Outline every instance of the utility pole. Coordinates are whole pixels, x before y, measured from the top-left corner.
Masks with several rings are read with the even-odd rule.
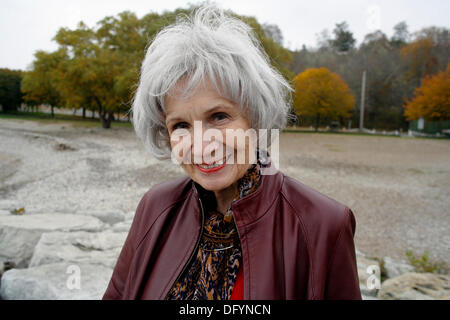
[[[363,73],[362,79],[361,96],[360,115],[360,117],[359,130],[362,131],[364,127],[364,109],[365,95],[366,77],[366,70],[364,70]]]

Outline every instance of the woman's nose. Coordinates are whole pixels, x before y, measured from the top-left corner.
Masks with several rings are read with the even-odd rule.
[[[192,147],[193,163],[208,163],[212,161],[217,157],[220,157],[224,139],[223,132],[212,126],[208,122],[204,121],[199,121],[194,123],[192,135]]]
[[[202,140],[197,146],[196,141],[194,141],[193,148],[194,163],[207,163],[211,161],[215,156],[216,155],[219,148],[220,147],[218,142],[214,141]]]

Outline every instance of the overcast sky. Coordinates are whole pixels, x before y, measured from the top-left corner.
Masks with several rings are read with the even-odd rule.
[[[294,0],[220,0],[215,2],[226,9],[230,9],[239,14],[255,16],[260,23],[278,24],[285,39],[284,45],[291,49],[298,49],[304,44],[310,47],[315,46],[317,34],[324,29],[332,30],[336,22],[347,21],[359,44],[367,33],[380,29],[390,36],[394,25],[401,21],[406,21],[411,32],[429,26],[450,27],[450,0],[314,0],[310,1]],[[96,22],[109,15],[115,15],[126,10],[134,12],[140,17],[151,11],[161,13],[165,10],[172,10],[179,7],[185,7],[188,2],[196,3],[200,1],[160,0],[0,0],[0,67],[15,69],[26,69],[32,61],[34,52],[38,50],[53,51],[58,47],[52,39],[60,27],[74,28],[80,20],[93,27]]]

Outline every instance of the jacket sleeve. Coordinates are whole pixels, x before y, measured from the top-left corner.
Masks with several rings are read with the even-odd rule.
[[[127,237],[123,246],[121,252],[117,261],[111,278],[106,291],[103,296],[103,300],[119,300],[123,299],[123,293],[128,276],[131,263],[134,256],[136,247],[135,242],[136,234],[138,231],[138,220],[140,219],[144,205],[144,201],[145,195],[144,195],[137,207],[134,218]]]
[[[132,243],[131,234],[131,229],[127,238],[122,248],[121,252],[117,261],[111,278],[105,293],[104,292],[103,300],[118,300],[122,299],[123,290],[124,290],[129,271],[129,267],[132,259],[134,255],[134,251]]]
[[[325,299],[342,300],[362,300],[359,284],[357,269],[354,239],[356,224],[353,212],[346,206],[346,215],[344,223],[339,233],[331,258],[328,270],[327,281],[325,292]]]

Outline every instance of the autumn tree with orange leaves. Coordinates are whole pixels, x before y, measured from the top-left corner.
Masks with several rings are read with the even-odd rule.
[[[422,117],[426,120],[433,121],[446,120],[450,119],[450,63],[446,70],[437,74],[433,77],[427,76],[422,80],[422,85],[415,90],[415,97],[411,100],[407,100],[404,114],[408,121],[415,120]]]
[[[420,80],[427,75],[434,74],[439,70],[439,66],[438,61],[433,52],[434,46],[433,39],[429,38],[423,38],[415,41],[401,48],[400,53],[402,57],[408,65],[408,68],[405,75],[407,79],[413,81],[415,87],[420,84]]]
[[[344,80],[337,74],[332,72],[326,68],[310,68],[297,75],[294,80],[294,105],[297,115],[302,116],[315,116],[315,129],[317,132],[321,118],[326,118],[337,119],[340,117],[347,118],[351,116],[350,111],[354,108],[355,100],[351,94],[348,86]]]

